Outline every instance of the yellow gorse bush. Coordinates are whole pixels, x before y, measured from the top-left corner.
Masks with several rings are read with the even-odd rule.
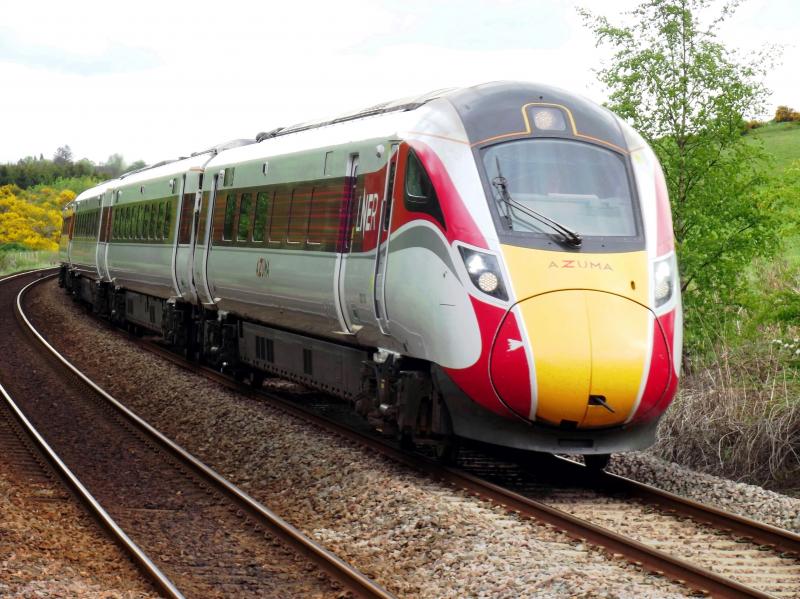
[[[45,250],[54,251],[58,249],[58,241],[62,223],[61,208],[75,197],[74,192],[67,190],[58,190],[46,187],[27,190],[22,190],[14,185],[0,186],[0,246],[13,243],[20,244],[32,250]]]

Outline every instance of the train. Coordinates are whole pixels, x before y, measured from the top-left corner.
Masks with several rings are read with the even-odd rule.
[[[269,376],[282,377],[342,398],[380,430],[409,444],[430,445],[439,458],[452,459],[464,439],[536,452],[582,455],[589,467],[603,469],[612,453],[642,449],[654,443],[658,422],[677,392],[682,348],[682,307],[670,206],[664,175],[654,152],[631,126],[607,109],[569,91],[538,83],[494,82],[397,100],[329,119],[280,128],[137,170],[84,191],[64,208],[60,245],[60,286],[116,324],[160,337],[179,351],[258,387]]]

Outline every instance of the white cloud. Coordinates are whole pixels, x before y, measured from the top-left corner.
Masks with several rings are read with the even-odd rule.
[[[249,3],[245,1],[176,3],[145,0],[108,16],[108,2],[32,2],[19,4],[4,17],[0,37],[12,30],[17,58],[11,59],[0,50],[0,77],[5,91],[0,97],[0,161],[12,161],[26,155],[51,155],[59,145],[70,144],[76,156],[103,162],[112,152],[122,152],[129,161],[141,158],[149,162],[198,150],[234,137],[251,137],[261,130],[332,115],[386,100],[440,88],[501,79],[533,80],[560,86],[602,101],[604,95],[592,72],[602,55],[575,12],[575,3],[554,1],[546,6],[514,0],[465,0],[451,5],[452,10],[426,9],[424,3],[405,5],[358,0],[329,3]],[[720,34],[729,45],[792,37],[791,28],[771,2],[754,1]],[[778,103],[800,104],[797,79],[787,65],[769,77]],[[479,11],[493,15],[490,24],[466,36],[451,24],[438,29],[436,19],[456,19],[471,25],[483,21]],[[635,4],[629,0],[604,1],[601,12],[612,16]],[[135,65],[119,54],[122,50],[151,58]],[[536,11],[546,23],[563,23],[543,32]],[[798,56],[791,55],[783,64],[798,65]],[[774,32],[759,19],[774,22]]]

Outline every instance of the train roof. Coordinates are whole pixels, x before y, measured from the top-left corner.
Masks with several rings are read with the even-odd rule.
[[[96,198],[113,186],[117,179],[105,181],[80,193],[73,201],[73,203],[78,203],[87,200]]]
[[[202,169],[213,155],[210,150],[187,157],[184,157],[169,161],[164,161],[143,169],[124,174],[116,182],[115,188],[122,188],[139,183],[156,179],[179,175],[194,168]]]
[[[424,117],[418,110],[428,107],[432,110],[447,110],[459,121],[454,130],[446,132],[449,137],[472,145],[479,145],[500,138],[509,138],[525,133],[525,127],[530,127],[523,107],[530,105],[550,105],[566,107],[574,135],[621,149],[627,146],[616,116],[605,108],[577,94],[545,84],[508,81],[498,81],[460,88],[447,88],[382,103],[331,118],[305,122],[260,133],[253,139],[236,139],[184,157],[162,162],[123,175],[118,179],[105,182],[79,195],[76,202],[95,197],[110,187],[117,188],[154,179],[176,175],[191,169],[226,165],[330,145],[346,144],[355,140],[395,136],[410,130]]]
[[[383,115],[394,112],[414,110],[433,100],[443,96],[458,88],[444,88],[416,96],[411,96],[381,103],[329,119],[323,119],[301,123],[287,127],[279,127],[270,131],[259,133],[256,137],[256,143],[272,138],[346,122],[373,116]]]

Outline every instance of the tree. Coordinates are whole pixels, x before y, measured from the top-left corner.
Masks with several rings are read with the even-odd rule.
[[[784,105],[782,105],[777,107],[774,119],[776,123],[777,122],[781,122],[800,121],[800,113],[789,107]]]
[[[58,148],[55,153],[53,158],[53,162],[60,165],[63,164],[67,164],[72,162],[72,151],[69,145],[65,145]]]
[[[145,167],[146,163],[142,160],[138,160],[128,165],[127,170],[131,171],[138,170]]]
[[[734,10],[737,2],[722,5],[716,17],[704,26],[697,15],[716,7],[712,0],[646,0],[630,13],[633,25],[612,25],[607,18],[581,10],[585,22],[595,35],[598,45],[609,45],[614,52],[611,62],[597,73],[610,92],[608,107],[632,124],[652,146],[663,166],[673,211],[676,246],[679,257],[685,301],[694,309],[689,314],[701,315],[705,309],[716,310],[720,303],[731,304],[745,283],[744,271],[755,257],[775,254],[779,237],[775,195],[765,191],[767,161],[762,146],[743,140],[744,115],[759,113],[767,92],[759,80],[771,57],[766,53],[742,63],[716,39],[714,32]]]
[[[110,155],[105,163],[98,168],[98,170],[109,178],[116,178],[125,171],[126,164],[122,155],[118,153]]]

